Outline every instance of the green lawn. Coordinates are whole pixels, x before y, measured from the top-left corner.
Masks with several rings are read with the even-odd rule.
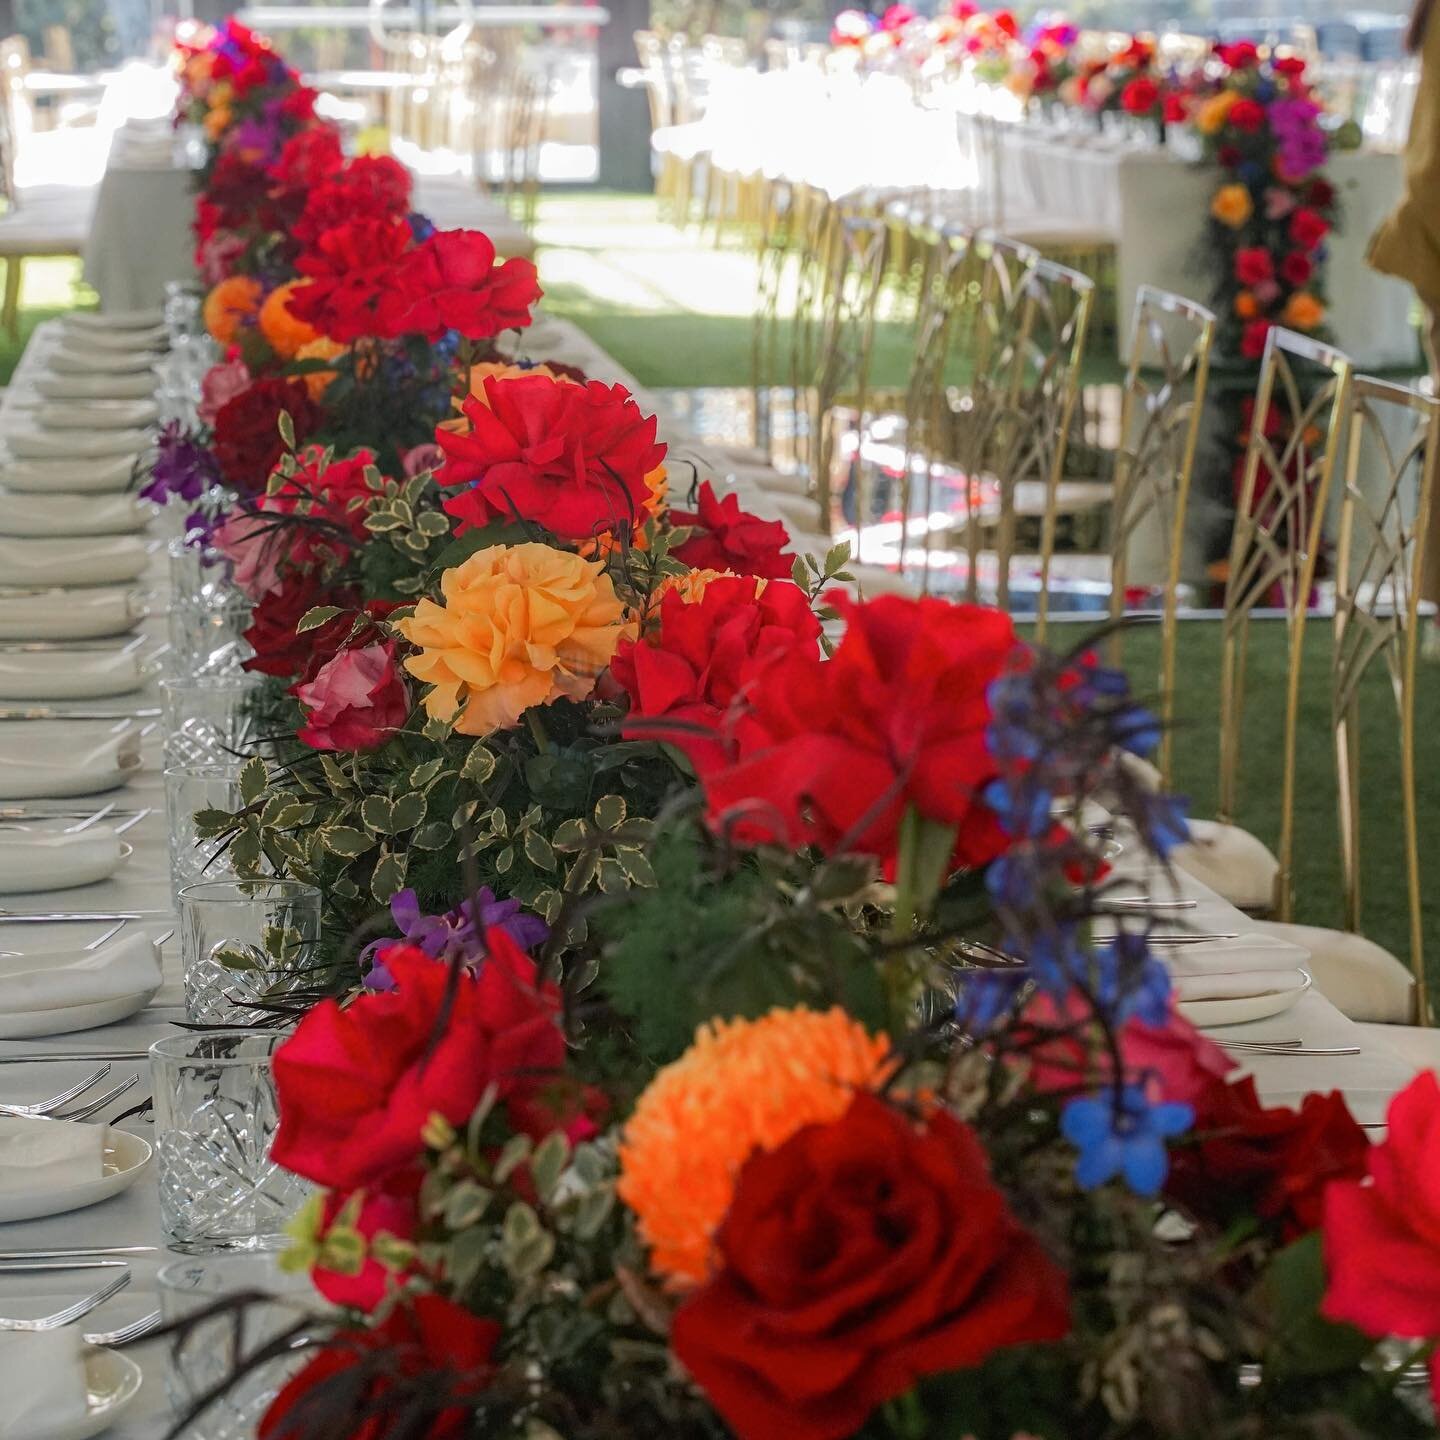
[[[80,260],[71,258],[49,258],[27,260],[23,266],[19,334],[15,338],[0,331],[0,385],[7,384],[33,329],[39,324],[72,309],[94,307],[96,297],[93,291],[80,280]]]

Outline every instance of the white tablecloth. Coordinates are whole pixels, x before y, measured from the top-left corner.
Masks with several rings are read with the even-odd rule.
[[[83,255],[84,279],[98,292],[103,310],[122,312],[159,306],[163,303],[165,282],[192,276],[194,195],[191,190],[192,172],[169,161],[144,164],[113,151],[100,185]]]

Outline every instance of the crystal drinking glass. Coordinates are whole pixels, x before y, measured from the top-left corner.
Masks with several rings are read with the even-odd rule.
[[[309,1186],[271,1161],[270,1150],[278,1125],[278,1109],[272,1073],[272,1056],[286,1037],[280,1032],[232,1029],[174,1035],[155,1042],[150,1048],[162,1228],[169,1248],[190,1254],[230,1250],[260,1251],[281,1249],[287,1242],[283,1229],[306,1198]]]

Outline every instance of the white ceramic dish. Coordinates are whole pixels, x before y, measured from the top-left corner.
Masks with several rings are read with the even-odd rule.
[[[10,1010],[0,1015],[0,1040],[35,1039],[68,1034],[116,1023],[137,1013],[148,1005],[161,987],[157,986],[129,995],[86,1004],[25,1011]],[[0,1208],[5,1203],[0,1197]]]
[[[65,890],[100,882],[113,876],[134,853],[134,845],[121,840],[117,854],[106,855],[97,847],[93,856],[87,851],[83,858],[62,854],[63,870],[51,856],[42,855],[27,869],[21,869],[25,858],[0,848],[6,859],[6,873],[0,873],[0,895],[26,893],[39,890]],[[15,826],[14,830],[22,830],[29,827]],[[48,864],[50,873],[42,873]],[[0,1027],[4,1022],[4,1017],[0,1015]]]
[[[50,1424],[26,1433],[20,1440],[89,1440],[112,1427],[131,1406],[143,1386],[143,1371],[134,1360],[114,1350],[93,1348],[85,1353],[86,1414],[58,1424]]]
[[[0,1195],[0,1222],[26,1221],[71,1212],[103,1201],[129,1188],[150,1163],[152,1148],[144,1139],[126,1132],[107,1128],[102,1164],[103,1172],[100,1178],[56,1189]]]
[[[1273,1017],[1290,1010],[1313,985],[1313,980],[1308,972],[1298,969],[1294,972],[1296,984],[1245,997],[1178,1001],[1176,1008],[1193,1024],[1201,1029],[1242,1024]]]

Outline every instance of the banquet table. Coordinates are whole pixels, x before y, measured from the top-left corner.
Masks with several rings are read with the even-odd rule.
[[[1313,990],[1287,1015],[1223,1032],[1248,1040],[1299,1036],[1315,1046],[1361,1045],[1361,1054],[1346,1057],[1258,1056],[1247,1062],[1267,1100],[1292,1103],[1310,1088],[1342,1088],[1361,1122],[1380,1122],[1389,1097],[1410,1079],[1412,1067],[1361,1033]],[[0,1102],[31,1101],[53,1093],[97,1067],[86,1055],[115,1052],[129,1058],[114,1061],[113,1082],[138,1073],[141,1083],[107,1114],[126,1109],[149,1092],[144,1049],[183,1020],[177,942],[164,945],[165,984],[145,1010],[116,1025],[47,1039],[0,1041]],[[132,1260],[132,1286],[84,1320],[86,1329],[112,1329],[157,1307],[153,1277],[166,1258],[153,1164],[126,1192],[92,1207],[49,1218],[0,1224],[0,1252],[83,1246],[147,1246],[155,1249]],[[161,749],[159,732],[144,737],[142,766],[121,793],[124,805],[154,807],[128,835],[136,852],[115,878],[86,887],[6,896],[3,906],[14,911],[129,910],[145,913],[135,924],[160,935],[173,925],[163,799],[160,780]],[[11,1275],[0,1266],[0,1315],[40,1314],[96,1287],[108,1271]],[[0,404],[0,447],[18,430],[32,425],[40,394],[35,388],[59,343],[59,321],[38,327]],[[165,1344],[151,1341],[130,1351],[145,1370],[145,1385],[135,1406],[110,1433],[125,1440],[157,1440],[167,1420]],[[525,341],[532,353],[559,357],[611,380],[631,378],[577,329],[542,317]],[[1180,875],[1177,892],[1198,903],[1190,915],[1200,928],[1245,933],[1247,919],[1201,885]],[[157,547],[143,584],[151,595],[151,614],[139,627],[148,649],[160,648],[167,591],[162,548]],[[706,453],[677,436],[675,456],[687,455],[722,480]],[[746,504],[763,504],[763,493],[737,476],[732,486]],[[24,942],[32,932],[22,925],[2,926],[4,943]],[[157,703],[153,677],[143,692],[125,701],[126,707]],[[1141,874],[1142,863],[1131,850],[1116,863],[1119,872]],[[145,1137],[148,1123],[135,1117],[122,1126]],[[0,488],[11,464],[0,451]],[[1145,872],[1159,894],[1169,882]],[[76,1057],[59,1061],[27,1059],[39,1055]]]

